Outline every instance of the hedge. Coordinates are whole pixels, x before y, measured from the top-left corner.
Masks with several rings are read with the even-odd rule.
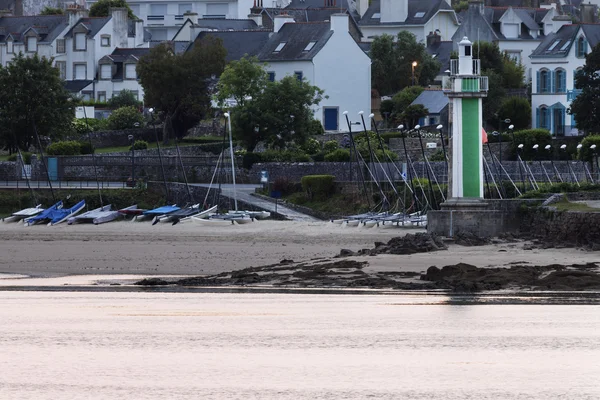
[[[304,191],[305,191],[309,198],[313,199],[316,198],[325,198],[334,192],[335,184],[335,177],[331,175],[308,175],[301,178],[301,184]]]
[[[81,154],[81,143],[77,141],[59,141],[51,144],[47,147],[46,151],[48,155],[77,155]]]
[[[588,161],[588,162],[593,160],[594,156],[600,154],[600,135],[591,135],[593,136],[588,136],[583,139],[581,143],[582,147],[579,152],[578,157],[579,159],[584,161]],[[595,144],[596,147],[595,151],[589,148],[590,146]]]

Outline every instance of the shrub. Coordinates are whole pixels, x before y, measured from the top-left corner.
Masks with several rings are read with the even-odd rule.
[[[443,150],[439,149],[441,150],[437,150],[434,154],[429,157],[429,161],[433,162],[436,161],[446,161]]]
[[[287,177],[280,177],[275,179],[272,185],[272,190],[280,192],[284,196],[297,192],[297,184],[293,182]]]
[[[323,146],[323,151],[326,153],[330,153],[336,150],[340,147],[338,142],[335,140],[330,140],[326,142],[325,142]]]
[[[520,152],[522,159],[527,160],[533,159],[537,156],[533,148],[534,144],[538,144],[540,149],[543,149],[546,145],[551,143],[552,139],[550,132],[545,129],[529,129],[515,132],[514,135],[514,140],[511,144],[511,152],[515,159],[516,158],[518,145],[523,143],[523,148]]]
[[[301,182],[302,188],[311,199],[320,198],[325,198],[334,192],[335,177],[331,175],[309,175],[301,178]]]
[[[143,140],[136,140],[133,145],[133,150],[144,150],[148,149],[148,142],[147,142]],[[131,151],[131,146],[130,149]]]
[[[46,151],[48,155],[77,155],[81,154],[81,143],[77,141],[58,141],[60,142],[53,143],[47,147]]]
[[[268,150],[260,154],[262,162],[310,162],[310,157],[306,154],[298,150],[286,150],[282,151],[274,150]]]
[[[83,154],[93,154],[95,151],[95,149],[89,141],[80,141],[80,153]]]
[[[128,107],[133,106],[137,108],[140,104],[133,92],[129,90],[123,90],[116,96],[114,96],[107,101],[108,106],[114,109],[118,109],[124,107]]]
[[[324,129],[322,124],[319,120],[313,119],[310,123],[308,128],[309,130],[309,135],[320,135],[324,134]]]
[[[324,160],[328,162],[346,162],[350,161],[350,154],[349,150],[345,149],[338,149],[326,155],[325,154]]]
[[[130,129],[136,128],[143,125],[143,117],[136,107],[132,106],[127,107],[123,107],[116,110],[112,113],[108,119],[108,127],[113,130]],[[135,126],[137,122],[138,126]]]
[[[251,169],[253,164],[256,163],[260,163],[262,159],[260,153],[248,152],[247,153],[243,155],[242,164],[243,168],[247,169]]]
[[[97,131],[101,130],[106,129],[107,125],[107,120],[104,120],[92,118],[88,118],[86,123],[86,118],[75,118],[72,123],[74,131],[78,134],[82,135],[86,134],[91,131]]]
[[[312,138],[308,138],[306,142],[302,146],[302,150],[308,154],[310,155],[318,153],[321,149],[321,143],[316,139]]]
[[[582,147],[580,151],[578,156],[580,160],[587,161],[593,161],[594,154],[598,155],[600,152],[600,135],[591,135],[593,136],[588,136],[583,139],[581,143]],[[595,152],[589,147],[595,144],[596,146]]]
[[[323,151],[322,151],[315,154],[311,155],[312,160],[315,162],[321,162],[325,161],[325,156],[327,153]]]
[[[429,183],[429,180],[426,178],[413,178],[412,181],[412,186],[415,187],[424,187],[422,188],[428,187]]]
[[[31,163],[31,159],[32,153],[26,152],[21,152],[22,156],[24,160],[23,160],[25,164],[29,164]],[[17,161],[17,159],[18,153],[13,153],[12,155],[8,156],[7,160],[10,161]]]

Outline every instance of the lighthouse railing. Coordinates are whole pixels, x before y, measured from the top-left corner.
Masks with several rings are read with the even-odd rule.
[[[471,71],[468,71],[468,75],[480,75],[481,71],[481,64],[480,59],[473,59],[472,62],[472,67]],[[457,59],[451,59],[450,62],[450,75],[461,75],[460,73],[459,60]]]
[[[449,93],[469,93],[488,92],[489,88],[489,81],[487,76],[464,76],[460,77],[452,76],[444,76],[442,82],[442,91]]]

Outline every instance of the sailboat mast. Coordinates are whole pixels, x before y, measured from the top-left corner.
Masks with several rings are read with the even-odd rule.
[[[230,151],[231,163],[232,173],[233,189],[234,199],[235,211],[238,211],[237,197],[236,190],[236,177],[235,168],[234,155],[232,139],[231,118],[230,113],[226,113],[223,115],[227,118],[228,122],[229,137]]]

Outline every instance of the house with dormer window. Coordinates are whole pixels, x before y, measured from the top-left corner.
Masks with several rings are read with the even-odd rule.
[[[124,90],[130,90],[138,100],[143,100],[143,89],[139,82],[136,70],[140,58],[149,53],[150,48],[117,48],[112,53],[101,58],[98,63],[98,73],[95,85],[96,97],[97,101],[106,101],[112,97],[117,95]]]
[[[581,90],[574,87],[575,75],[585,64],[585,57],[600,40],[600,25],[594,24],[569,24],[561,27],[557,32],[547,36],[530,56],[533,68],[532,91],[532,125],[537,128],[546,128],[555,136],[574,136],[580,134],[575,125],[576,116],[568,114],[567,111],[572,101],[576,98]]]
[[[461,24],[452,39],[457,51],[457,44],[464,35],[477,41],[493,42],[497,44],[500,49],[525,67],[525,78],[527,82],[531,79],[532,67],[529,56],[540,44],[546,37],[565,23],[570,22],[568,17],[565,21],[555,7],[545,8],[529,8],[508,6],[504,7],[487,7],[482,0],[470,0],[468,9],[460,14]]]
[[[431,32],[437,32],[443,41],[450,40],[460,26],[456,13],[446,0],[371,0],[367,8],[367,0],[359,0],[359,10],[366,9],[364,13],[360,13],[361,17],[359,23],[363,36],[363,41],[370,42],[377,36],[384,34],[395,36],[401,31],[407,31],[413,33],[418,41],[425,42],[427,35]]]
[[[325,97],[318,106],[313,106],[314,118],[321,121],[326,131],[348,131],[343,112],[348,111],[349,119],[354,122],[359,122],[358,112],[363,111],[367,117],[371,109],[371,60],[359,46],[350,33],[348,13],[332,14],[328,22],[298,23],[291,16],[279,15],[274,18],[273,32],[258,30],[237,32],[233,31],[211,32],[201,32],[196,40],[211,36],[221,39],[227,51],[227,61],[239,59],[245,55],[255,56],[264,64],[270,80],[274,81],[290,76],[306,81],[324,90]],[[370,126],[370,118],[364,118],[368,129]],[[193,43],[187,50],[193,49]]]

